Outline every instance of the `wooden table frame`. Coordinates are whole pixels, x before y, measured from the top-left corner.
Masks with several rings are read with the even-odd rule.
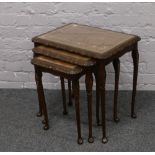
[[[61,78],[62,91],[63,99],[63,109],[64,109],[63,113],[65,114],[67,113],[65,101],[65,95],[64,82],[64,78],[69,79],[67,80],[72,81],[73,85],[74,98],[75,100],[76,114],[77,126],[78,138],[77,140],[78,144],[82,144],[83,143],[83,139],[81,135],[80,115],[80,102],[79,95],[80,91],[79,86],[79,78],[84,75],[86,75],[85,78],[86,84],[86,88],[88,104],[88,122],[89,132],[88,141],[89,143],[93,143],[94,141],[94,139],[92,135],[92,88],[93,84],[92,67],[89,68],[80,73],[81,74],[73,75],[63,74],[48,68],[42,67],[35,65],[34,64],[35,73],[35,77],[37,88],[39,104],[39,111],[38,116],[44,116],[44,120],[42,122],[44,125],[44,130],[46,130],[49,128],[48,117],[47,111],[45,98],[42,81],[42,72],[50,73],[56,76],[60,76]]]
[[[48,32],[39,36],[34,37],[32,40],[34,43],[38,43],[55,48],[63,49],[64,50],[85,56],[90,57],[96,60],[97,64],[96,71],[97,91],[96,93],[98,97],[97,100],[99,106],[101,104],[102,123],[101,121],[102,127],[102,143],[106,143],[108,140],[106,136],[106,111],[105,94],[106,72],[105,66],[112,61],[114,66],[115,72],[115,97],[114,102],[116,106],[114,106],[114,117],[117,121],[117,104],[118,88],[119,72],[120,68],[119,63],[119,57],[130,51],[132,52],[133,66],[134,69],[133,74],[133,86],[131,106],[131,117],[136,119],[135,108],[135,100],[137,83],[138,69],[139,58],[138,47],[138,41],[140,41],[140,37],[138,36],[112,31],[99,28],[95,28],[85,25],[75,24],[71,23],[73,24],[68,24],[53,31]],[[99,111],[98,107],[95,111]]]

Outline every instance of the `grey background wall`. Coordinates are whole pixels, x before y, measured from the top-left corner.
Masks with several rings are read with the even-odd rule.
[[[34,36],[50,30],[70,22],[73,22],[91,25],[118,31],[136,34],[141,36],[142,40],[139,44],[140,58],[139,70],[138,87],[139,90],[155,90],[155,3],[0,3],[0,88],[35,88],[34,75],[33,67],[30,63],[30,59],[32,58],[32,54],[31,50],[33,46],[30,39]],[[120,89],[128,90],[131,89],[132,83],[132,60],[130,54],[127,54],[121,58]],[[45,88],[54,89],[60,88],[60,83],[59,78],[46,74],[43,79]],[[114,71],[111,64],[107,68],[107,89],[113,89],[114,77]],[[84,88],[84,82],[82,78],[81,83],[81,87]]]

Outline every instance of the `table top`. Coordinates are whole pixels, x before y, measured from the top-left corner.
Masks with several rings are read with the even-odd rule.
[[[77,54],[62,50],[50,47],[45,47],[47,46],[39,45],[41,46],[34,47],[32,50],[33,52],[37,54],[42,55],[53,58],[67,62],[77,65],[85,67],[89,67],[94,65],[96,63],[95,60],[89,57],[87,57]]]
[[[82,68],[76,65],[75,65],[65,62],[55,59],[43,56],[37,56],[35,57],[31,60],[31,62],[34,66],[35,65],[49,69],[51,69],[55,71],[57,71],[64,74],[75,75],[80,73],[84,70]]]
[[[74,24],[69,24],[59,28],[41,35],[37,36],[32,39],[33,42],[38,43],[66,50],[72,52],[98,59],[105,59],[116,54],[121,50],[135,43],[140,40],[140,37],[134,35],[122,33],[100,28],[92,27],[86,25]]]

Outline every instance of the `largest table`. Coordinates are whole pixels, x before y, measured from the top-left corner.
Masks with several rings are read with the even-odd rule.
[[[33,38],[32,41],[38,44],[43,44],[49,46],[66,50],[75,53],[79,54],[96,59],[97,61],[97,74],[99,85],[99,99],[101,103],[102,123],[102,134],[103,132],[102,142],[105,143],[107,142],[106,131],[106,122],[105,99],[105,92],[106,74],[105,65],[110,62],[120,57],[126,53],[130,51],[132,52],[133,64],[134,68],[133,75],[133,86],[131,106],[131,117],[136,118],[135,109],[135,101],[137,81],[138,69],[139,54],[138,51],[138,42],[140,39],[140,37],[133,35],[122,33],[100,28],[92,27],[86,25],[76,24],[72,23],[74,24],[69,24],[46,33]]]

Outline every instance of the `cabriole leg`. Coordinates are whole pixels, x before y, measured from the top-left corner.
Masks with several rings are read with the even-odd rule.
[[[37,88],[39,103],[41,109],[39,110],[43,112],[44,118],[43,122],[44,124],[44,128],[42,129],[47,130],[49,129],[48,118],[47,109],[45,99],[43,88],[42,81],[42,73],[36,66],[35,69],[35,77]]]
[[[132,52],[133,64],[134,65],[133,72],[133,88],[132,95],[131,110],[131,116],[132,118],[136,118],[137,117],[135,111],[135,102],[136,92],[137,82],[138,70],[139,56],[138,49],[138,45],[136,44]]]
[[[114,103],[113,114],[113,118],[115,122],[119,122],[118,113],[118,94],[119,80],[120,66],[120,60],[119,59],[115,59],[113,62],[113,64],[115,72],[115,84],[114,99]]]
[[[89,71],[86,73],[85,81],[86,87],[87,96],[87,100],[88,104],[87,102],[88,106],[88,120],[89,134],[88,142],[91,143],[95,142],[94,141],[94,139],[92,135],[92,93],[93,79],[92,73]]]
[[[99,87],[99,81],[97,71],[94,72],[96,84],[96,121],[98,126],[102,125],[101,124],[100,119],[100,100]]]
[[[106,106],[105,101],[105,89],[106,77],[106,73],[105,66],[104,62],[100,62],[98,69],[99,83],[100,92],[101,106],[102,123],[102,143],[107,143],[108,141],[107,137],[106,136],[106,109],[104,108],[106,108],[105,104]]]
[[[83,142],[83,140],[81,136],[81,131],[80,116],[80,103],[79,96],[80,98],[79,93],[80,93],[79,90],[79,80],[75,79],[77,80],[73,80],[73,87],[74,95],[75,103],[76,115],[77,127],[78,137],[78,141],[77,139],[78,144],[82,144]]]

